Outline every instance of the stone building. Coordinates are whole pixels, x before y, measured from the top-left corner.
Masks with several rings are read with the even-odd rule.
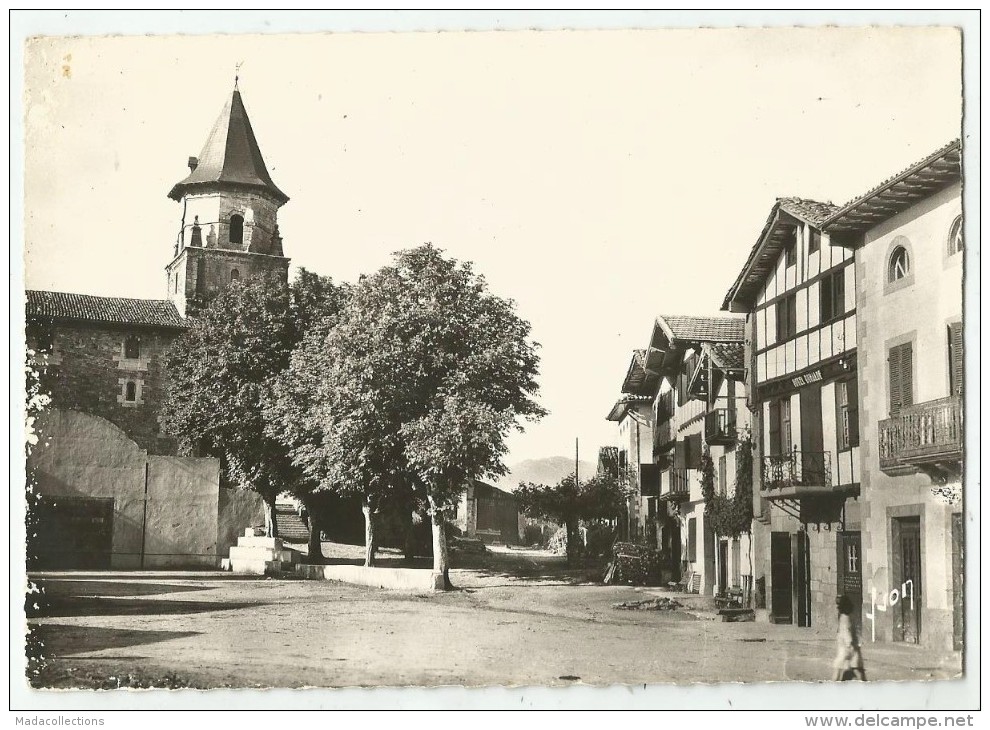
[[[495,543],[509,545],[519,545],[522,541],[522,521],[516,498],[511,493],[481,481],[476,480],[469,485],[459,499],[454,523],[464,536],[479,539],[486,543]]]
[[[277,220],[277,210],[289,199],[273,182],[268,172],[239,91],[235,87],[214,125],[199,156],[188,158],[189,175],[175,185],[167,195],[182,205],[181,222],[167,270],[167,294],[182,316],[192,313],[213,295],[232,281],[257,274],[274,273],[287,280],[289,259],[284,256]]]
[[[180,227],[168,256],[166,299],[132,299],[47,291],[27,291],[26,335],[29,348],[37,353],[42,385],[52,396],[52,409],[42,422],[49,445],[35,449],[30,460],[41,496],[38,548],[45,554],[34,559],[47,567],[216,566],[243,527],[264,522],[261,502],[253,492],[220,488],[217,460],[175,457],[175,443],[161,434],[157,416],[164,383],[161,355],[189,325],[188,318],[233,280],[269,273],[287,280],[289,259],[284,256],[276,212],[289,198],[272,182],[236,85],[197,158],[189,158],[190,174],[173,186],[168,196],[182,204]]]
[[[957,139],[831,214],[822,224],[833,245],[843,245],[855,259],[859,396],[862,553],[839,555],[847,564],[859,559],[865,581],[862,604],[864,634],[867,639],[920,643],[941,650],[962,647],[964,614],[963,589],[963,321],[962,306],[963,244],[960,143]]]
[[[835,600],[840,585],[858,606],[862,592],[860,427],[858,415],[856,273],[852,252],[831,242],[822,232],[822,223],[837,210],[832,204],[797,198],[778,198],[743,268],[723,301],[723,310],[746,313],[746,358],[749,371],[748,400],[754,415],[755,469],[753,544],[757,596],[765,595],[772,622],[831,627],[836,621]]]

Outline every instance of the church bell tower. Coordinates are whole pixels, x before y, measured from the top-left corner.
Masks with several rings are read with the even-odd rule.
[[[183,316],[193,315],[230,282],[273,271],[287,281],[289,260],[284,256],[277,220],[277,211],[289,199],[273,182],[268,172],[236,83],[235,88],[225,104],[198,157],[189,157],[189,174],[172,188],[168,196],[182,205],[182,220],[173,248],[173,258],[167,267],[168,295]]]

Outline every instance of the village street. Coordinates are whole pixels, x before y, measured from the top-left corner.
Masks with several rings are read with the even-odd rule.
[[[829,677],[835,639],[826,633],[764,623],[721,623],[703,609],[705,599],[653,589],[598,585],[587,580],[589,572],[563,570],[562,559],[543,552],[512,550],[473,559],[479,566],[452,570],[456,591],[434,594],[394,592],[320,581],[250,579],[217,572],[95,573],[69,572],[32,575],[46,592],[37,609],[28,601],[29,623],[44,644],[40,686],[116,687],[118,682],[131,686],[264,687],[423,685],[541,685],[745,681],[820,680]],[[959,657],[909,646],[867,643],[863,650],[871,680],[949,678],[959,673]],[[617,610],[613,603],[669,595],[685,603],[685,611]]]

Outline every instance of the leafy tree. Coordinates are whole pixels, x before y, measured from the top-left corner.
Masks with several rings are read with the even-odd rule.
[[[605,468],[589,480],[578,482],[573,474],[565,477],[555,486],[550,486],[530,483],[521,483],[514,493],[523,511],[529,516],[547,519],[564,524],[567,537],[567,560],[569,565],[574,565],[578,556],[580,541],[578,535],[580,520],[619,519],[626,510],[626,501],[629,491],[628,481],[622,471]]]
[[[164,431],[176,437],[183,452],[216,457],[221,461],[221,474],[224,485],[252,488],[265,499],[267,534],[277,536],[274,507],[276,495],[287,490],[306,502],[314,486],[295,468],[283,443],[273,438],[266,427],[263,409],[275,378],[288,367],[290,354],[308,329],[326,329],[340,307],[345,293],[330,280],[302,270],[290,287],[274,274],[234,282],[220,293],[164,355],[163,365],[167,380],[159,419]],[[311,518],[310,556],[320,556],[319,534]]]
[[[737,537],[741,534],[750,532],[753,515],[753,446],[749,436],[739,439],[736,450],[734,491],[730,496],[716,493],[714,487],[715,472],[712,460],[706,446],[702,458],[702,494],[705,501],[705,512],[711,523],[715,534],[727,537]]]
[[[337,491],[362,494],[371,562],[374,510],[381,499],[408,499],[414,494],[426,499],[433,526],[434,571],[449,585],[446,533],[458,498],[471,480],[505,473],[506,436],[525,419],[537,419],[545,413],[534,399],[538,389],[536,345],[529,340],[530,325],[515,314],[513,303],[491,294],[483,278],[475,274],[469,264],[450,259],[430,244],[396,254],[393,263],[357,283],[339,322],[322,341],[308,340],[293,359],[291,371],[275,390],[284,395],[305,387],[313,397],[296,410],[306,436],[293,451],[293,461],[312,479],[322,480]]]

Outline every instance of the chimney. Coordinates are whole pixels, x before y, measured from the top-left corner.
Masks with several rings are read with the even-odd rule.
[[[193,156],[188,158],[188,166],[191,172],[195,171],[198,165],[198,158]]]

